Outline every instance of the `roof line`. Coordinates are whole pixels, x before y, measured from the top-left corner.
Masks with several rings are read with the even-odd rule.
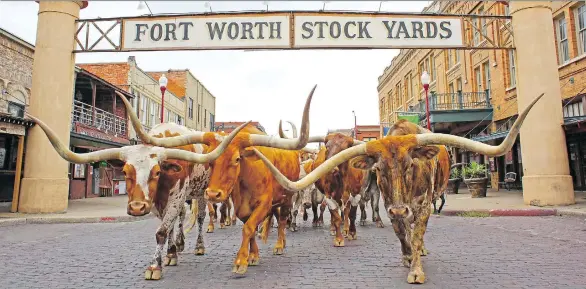
[[[19,42],[30,49],[34,51],[35,50],[35,46],[29,42],[18,36],[0,27],[0,33],[5,35],[15,41]]]

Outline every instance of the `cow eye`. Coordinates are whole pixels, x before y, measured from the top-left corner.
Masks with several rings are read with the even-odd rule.
[[[235,162],[238,162],[236,163],[240,162],[240,157],[237,157],[235,160]]]
[[[155,177],[159,177],[160,175],[160,171],[156,171],[155,176]]]

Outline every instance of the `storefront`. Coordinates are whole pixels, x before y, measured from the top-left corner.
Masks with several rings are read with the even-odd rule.
[[[18,192],[20,183],[22,168],[22,163],[24,155],[24,146],[26,129],[35,123],[25,120],[19,117],[4,115],[0,115],[0,202],[12,202],[16,196],[15,205],[18,203]]]
[[[586,117],[582,116],[578,117],[566,117],[564,120],[564,128],[566,132],[566,137],[569,159],[570,171],[573,181],[574,189],[577,190],[582,191],[586,190]]]

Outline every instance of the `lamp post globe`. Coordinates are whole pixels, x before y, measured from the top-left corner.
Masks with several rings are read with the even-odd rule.
[[[427,71],[424,71],[421,76],[421,82],[423,86],[425,91],[426,107],[426,112],[427,130],[431,130],[430,122],[429,107],[429,101],[428,92],[430,80],[430,77]]]
[[[160,118],[162,124],[164,121],[164,103],[165,105],[164,97],[168,82],[168,80],[165,75],[166,74],[162,74],[162,75],[159,79],[159,83],[162,96],[161,107]]]

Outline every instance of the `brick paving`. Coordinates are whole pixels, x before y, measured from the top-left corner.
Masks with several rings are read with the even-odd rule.
[[[193,231],[188,234],[185,252],[180,254],[178,267],[164,267],[162,281],[144,281],[144,271],[154,252],[154,232],[159,221],[152,219],[129,223],[63,224],[35,224],[0,228],[0,259],[2,288],[254,288],[507,288],[586,288],[586,220],[575,217],[521,217],[469,218],[432,216],[425,240],[430,254],[422,259],[427,280],[425,285],[411,285],[406,283],[408,268],[402,267],[400,260],[400,246],[386,218],[386,228],[378,229],[370,222],[364,227],[358,227],[359,240],[346,242],[346,248],[334,248],[327,227],[313,228],[299,217],[300,231],[293,233],[288,231],[287,247],[284,256],[273,256],[272,251],[277,232],[273,228],[267,244],[259,243],[261,254],[259,266],[249,268],[245,277],[236,277],[231,273],[232,263],[239,246],[241,234],[241,224],[204,235],[208,252],[205,256],[193,256],[196,235]]]

